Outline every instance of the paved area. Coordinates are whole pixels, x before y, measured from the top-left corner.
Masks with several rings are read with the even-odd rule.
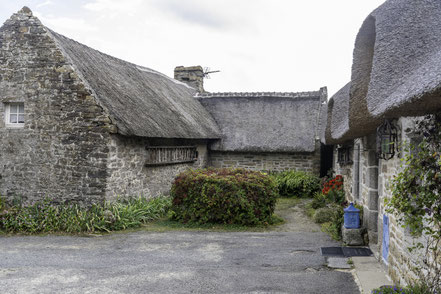
[[[321,256],[319,248],[323,246],[333,246],[338,245],[322,232],[227,233],[203,232],[176,232],[154,233],[140,231],[136,232],[93,237],[45,236],[0,237],[0,293],[303,293],[330,293],[349,294],[360,293],[351,273],[332,270],[325,266],[326,260]]]
[[[354,263],[355,272],[354,272],[356,279],[360,286],[363,294],[370,294],[372,291],[374,289],[384,285],[393,285],[390,279],[388,279],[384,268],[377,260],[375,257],[371,256],[369,257],[352,257],[353,265]]]

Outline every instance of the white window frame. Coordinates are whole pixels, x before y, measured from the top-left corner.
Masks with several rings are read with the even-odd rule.
[[[20,122],[12,123],[10,122],[11,110],[11,106],[15,105],[19,106],[22,105],[23,107],[23,112],[20,112],[18,107],[16,112],[13,114],[17,114],[17,122],[18,120],[18,116],[19,114],[23,114],[23,116],[25,116],[25,112],[24,103],[20,102],[13,102],[9,103],[5,103],[5,124],[7,128],[23,128],[25,123],[18,123]]]

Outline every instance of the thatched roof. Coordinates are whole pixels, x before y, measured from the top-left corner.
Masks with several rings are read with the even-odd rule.
[[[416,1],[412,0],[389,0],[371,13],[364,22],[357,36],[353,56],[352,75],[349,90],[347,85],[331,99],[329,104],[326,140],[328,144],[342,143],[347,140],[366,135],[372,132],[387,118],[422,115],[439,111],[441,107],[441,17],[441,1],[435,0]]]
[[[333,96],[328,100],[327,121],[325,135],[326,144],[333,144],[341,140],[344,135],[349,131],[349,99],[350,83],[348,83]]]
[[[207,93],[196,96],[211,114],[221,129],[222,135],[222,140],[214,143],[211,147],[212,150],[227,151],[266,152],[311,152],[315,150],[315,141],[318,131],[320,107],[322,100],[326,101],[326,87],[319,91],[296,93]]]
[[[408,0],[389,0],[370,14],[359,33],[368,36],[355,43],[353,73],[364,71],[364,75],[359,76],[353,74],[352,81],[353,85],[370,82],[365,100],[370,114],[376,117],[393,117],[417,115],[422,115],[433,112],[441,107],[441,0],[426,0],[422,1]],[[373,56],[370,70],[363,65],[369,63],[370,54],[363,54],[373,48]],[[362,97],[352,97],[358,99]]]
[[[194,97],[195,90],[184,84],[153,70],[130,63],[107,55],[49,30],[50,33],[64,53],[72,62],[73,66],[95,94],[99,102],[107,109],[118,128],[118,132],[123,135],[157,138],[171,138],[208,139],[219,138],[219,129],[211,116]]]

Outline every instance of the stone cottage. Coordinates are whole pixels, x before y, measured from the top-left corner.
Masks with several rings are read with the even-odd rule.
[[[321,147],[319,135],[321,106],[326,108],[327,94],[326,87],[318,91],[293,93],[205,93],[195,96],[214,118],[221,131],[221,140],[217,141],[210,145],[210,164],[215,167],[229,167],[236,166],[258,170],[282,171],[290,169],[307,171],[318,175],[321,171]]]
[[[278,170],[289,168],[318,171],[320,154],[317,134],[320,107],[326,99],[326,90],[308,93],[244,94],[218,97],[204,92],[202,84],[204,74],[201,67],[177,68],[173,79],[153,70],[109,56],[56,33],[41,24],[28,8],[24,8],[4,23],[0,30],[0,195],[10,200],[17,197],[26,203],[48,197],[64,202],[90,203],[130,196],[156,196],[168,192],[173,178],[180,172],[189,168],[205,167],[211,163],[216,166],[243,166],[255,169]],[[226,120],[234,117],[236,121],[236,127]],[[238,106],[243,115],[233,111]],[[254,114],[243,104],[247,102]],[[266,113],[259,122],[260,113]],[[293,127],[293,122],[302,127]]]
[[[369,245],[376,255],[388,268],[389,274],[395,282],[406,284],[417,277],[414,266],[423,264],[416,254],[410,254],[407,249],[413,241],[408,229],[401,227],[394,216],[385,212],[385,199],[391,196],[389,187],[394,176],[398,173],[404,150],[397,147],[403,142],[411,142],[416,140],[413,125],[418,116],[435,113],[441,111],[441,17],[441,2],[436,0],[421,1],[405,0],[389,0],[371,13],[364,22],[356,38],[353,60],[351,81],[329,100],[325,136],[326,144],[335,144],[335,172],[344,175],[345,189],[348,200],[362,204],[364,212],[363,226],[367,229],[369,237]],[[393,145],[383,137],[386,129],[393,135]]]
[[[207,146],[210,141],[220,137],[220,132],[214,120],[194,97],[195,89],[155,71],[114,58],[60,35],[48,29],[25,7],[6,21],[0,29],[0,195],[9,198],[18,196],[26,202],[45,197],[55,197],[60,201],[79,201],[96,202],[113,199],[118,196],[156,195],[167,192],[172,179],[178,172],[190,167],[205,166],[207,161]]]

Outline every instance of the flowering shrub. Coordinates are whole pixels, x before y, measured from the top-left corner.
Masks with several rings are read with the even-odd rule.
[[[199,169],[185,171],[176,177],[171,189],[173,218],[181,222],[210,223],[252,225],[265,224],[270,223],[278,194],[276,184],[272,178],[263,173],[259,172],[242,169]]]
[[[340,175],[337,176],[324,182],[321,192],[314,193],[313,201],[309,204],[310,210],[311,208],[310,214],[315,222],[322,224],[322,230],[328,233],[334,240],[341,240],[341,228],[343,221],[343,207],[346,203],[345,198],[345,194],[343,188],[343,177]]]
[[[324,184],[322,191],[323,194],[326,195],[330,192],[333,191],[339,191],[343,189],[343,178],[341,175],[337,175],[335,178],[331,179]]]
[[[414,285],[406,287],[392,286],[383,286],[379,288],[372,290],[371,294],[423,294],[435,294],[439,292],[432,292],[427,285],[426,285],[422,283],[419,283]]]
[[[343,187],[343,178],[341,175],[337,175],[336,177],[331,179],[324,183],[322,191],[323,196],[326,198],[326,202],[335,203],[345,206],[346,202],[345,197],[345,193]]]

